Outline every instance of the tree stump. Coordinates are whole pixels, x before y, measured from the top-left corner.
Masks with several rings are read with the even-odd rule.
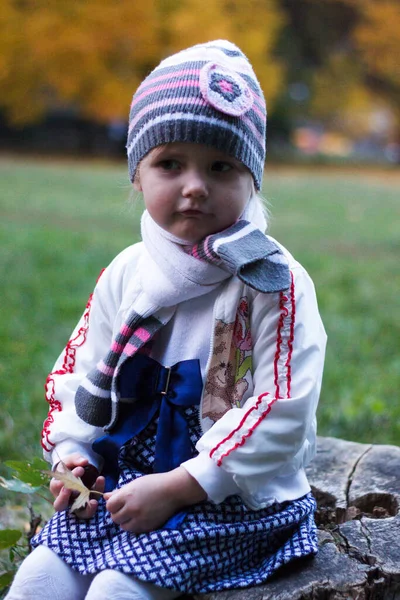
[[[400,598],[400,447],[385,445],[368,445],[331,438],[319,438],[317,456],[306,471],[318,504],[316,516],[319,538],[319,553],[315,558],[298,561],[287,566],[265,585],[245,589],[194,595],[194,600],[395,600]]]

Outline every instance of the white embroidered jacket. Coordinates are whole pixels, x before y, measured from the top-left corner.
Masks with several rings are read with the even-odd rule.
[[[233,276],[223,284],[214,306],[214,337],[209,356],[200,411],[200,418],[203,434],[196,447],[200,455],[182,464],[216,503],[231,494],[239,494],[249,507],[256,509],[267,506],[276,501],[281,502],[301,497],[310,490],[304,470],[315,454],[316,432],[316,412],[321,386],[326,340],[326,336],[319,314],[313,284],[305,269],[282,247],[289,261],[292,283],[289,291],[272,294],[263,294],[250,289]],[[75,412],[74,397],[81,380],[106,354],[127,313],[135,295],[135,273],[144,245],[140,243],[123,250],[103,273],[73,334],[46,381],[46,397],[50,405],[48,417],[44,423],[42,438],[45,458],[51,462],[53,450],[56,449],[55,462],[70,453],[77,451],[88,457],[91,463],[98,466],[99,457],[92,450],[91,443],[104,432],[82,421]]]

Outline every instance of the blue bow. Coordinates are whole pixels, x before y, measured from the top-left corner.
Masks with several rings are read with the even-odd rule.
[[[143,354],[137,354],[122,365],[119,376],[119,394],[118,419],[116,425],[105,435],[95,441],[92,446],[94,451],[105,458],[102,474],[106,477],[106,492],[115,488],[119,476],[118,457],[120,449],[125,443],[145,429],[159,411],[159,417],[156,436],[154,465],[153,472],[158,473],[170,471],[193,456],[188,426],[184,413],[186,408],[200,403],[202,391],[202,378],[198,359],[182,361],[171,367],[165,367],[156,361]],[[170,519],[164,527],[176,527],[183,519],[186,513],[179,513]]]

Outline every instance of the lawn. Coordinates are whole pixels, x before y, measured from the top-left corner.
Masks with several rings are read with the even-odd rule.
[[[399,350],[400,328],[399,308],[400,268],[400,172],[336,171],[274,169],[271,165],[266,172],[264,194],[269,199],[272,214],[270,233],[288,247],[309,271],[316,284],[321,312],[329,338],[325,375],[319,410],[319,433],[364,442],[400,444],[400,354]],[[138,222],[141,210],[140,202],[133,206],[129,199],[130,191],[125,166],[116,164],[14,160],[3,158],[0,162],[1,309],[0,318],[0,460],[41,454],[38,436],[47,411],[43,390],[44,381],[83,309],[100,271],[121,249],[138,240]]]

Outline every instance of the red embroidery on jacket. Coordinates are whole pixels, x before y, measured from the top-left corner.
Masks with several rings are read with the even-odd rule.
[[[281,399],[285,397],[290,399],[291,387],[291,361],[293,349],[294,331],[296,307],[295,304],[295,290],[293,274],[291,273],[290,299],[285,293],[281,292],[280,297],[280,316],[278,321],[276,351],[274,361],[274,373],[275,397]],[[284,364],[285,370],[285,375],[282,371],[281,358],[283,350],[287,350],[287,357]],[[282,395],[281,384],[283,378],[286,384],[286,394]],[[287,334],[282,336],[283,331]],[[287,320],[290,315],[290,321]]]
[[[275,356],[274,361],[274,373],[275,395],[276,398],[280,398],[279,373],[279,359],[281,354],[282,336],[282,330],[284,325],[285,319],[288,315],[288,310],[285,304],[288,300],[288,298],[282,291],[280,294],[280,316],[278,321],[277,334],[277,339]]]
[[[231,439],[244,425],[249,416],[253,411],[257,410],[262,401],[263,398],[270,394],[267,392],[262,394],[258,397],[257,401],[246,413],[242,419],[239,424],[235,429],[231,431],[229,435],[218,443],[216,447],[210,452],[210,458],[223,444]],[[247,433],[242,436],[241,440],[223,454],[221,456],[217,461],[217,465],[221,466],[223,458],[230,454],[233,450],[240,446],[244,444],[245,440],[250,437],[254,430],[262,419],[270,412],[272,405],[276,400],[276,398],[272,399],[267,408],[261,416],[253,426],[249,429]]]
[[[295,294],[295,288],[293,274],[291,271],[291,314],[290,331],[290,335],[288,341],[288,346],[289,350],[287,359],[286,363],[287,371],[287,393],[286,397],[289,398],[291,397],[291,360],[293,351],[294,331],[296,313]]]
[[[84,344],[86,340],[88,328],[89,317],[93,295],[93,292],[89,297],[83,317],[83,323],[74,337],[69,340],[65,348],[64,353],[63,363],[61,368],[50,373],[46,379],[45,388],[45,397],[50,406],[46,420],[44,422],[42,431],[41,444],[45,451],[50,452],[52,448],[56,445],[49,440],[50,431],[50,427],[54,420],[53,412],[62,412],[62,407],[61,402],[55,398],[55,386],[54,375],[63,375],[74,371],[76,356],[76,349]],[[100,272],[97,282],[98,282],[105,269]]]

